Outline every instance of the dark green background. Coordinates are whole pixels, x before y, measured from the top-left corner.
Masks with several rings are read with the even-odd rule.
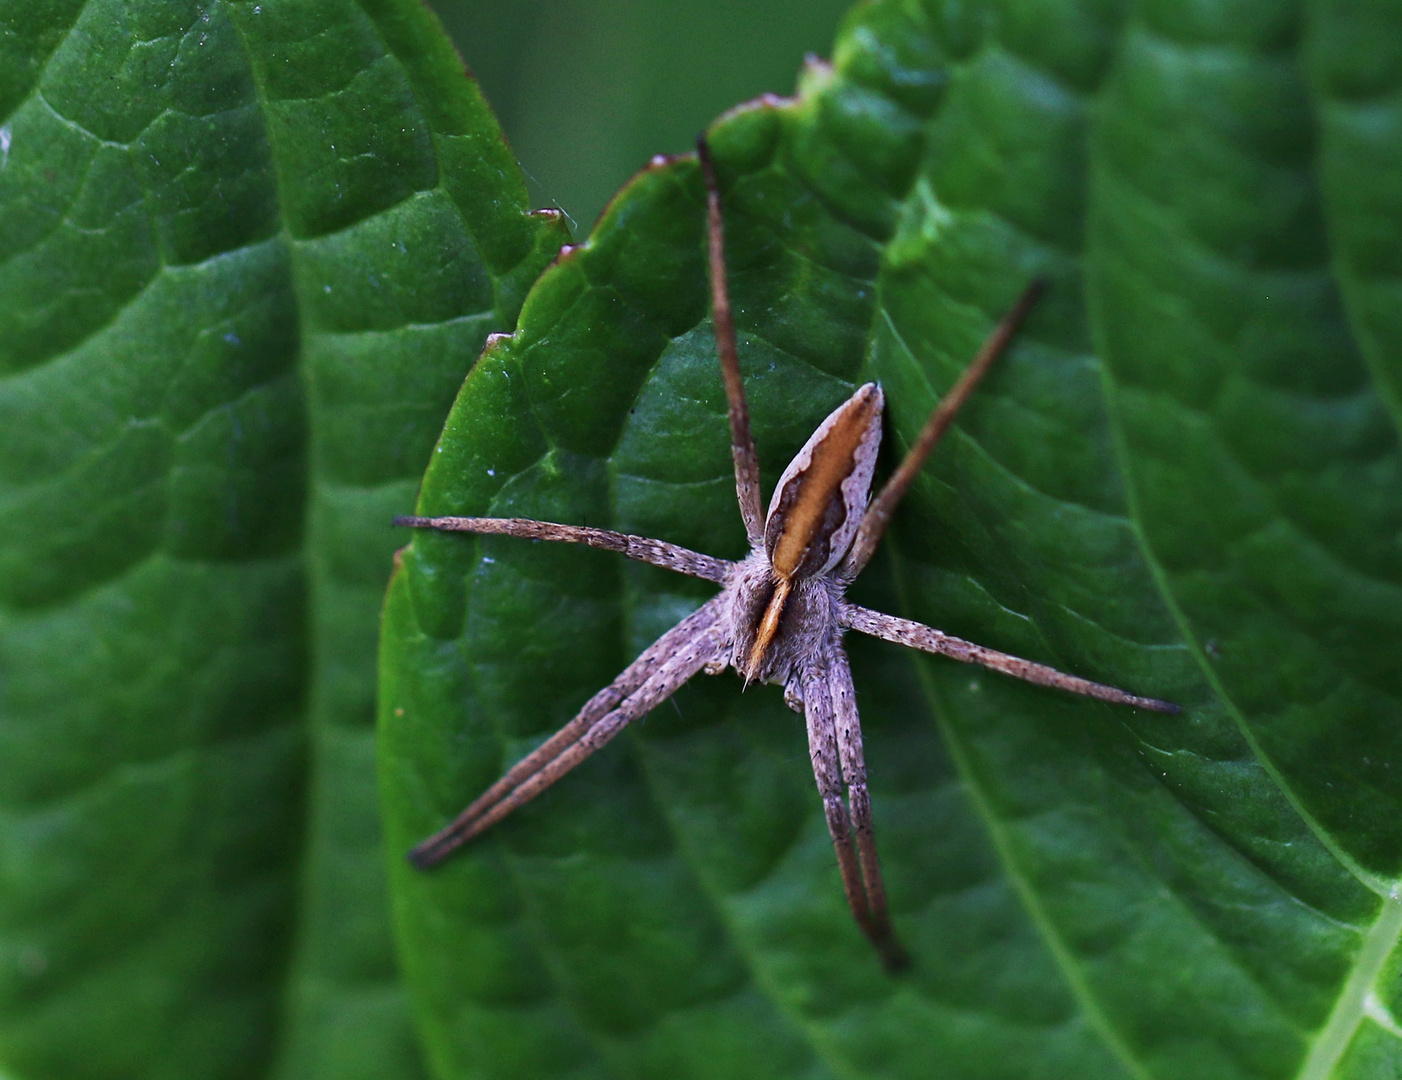
[[[642,0],[442,0],[432,5],[482,86],[526,174],[528,187],[535,205],[558,205],[573,217],[582,236],[615,191],[654,154],[689,152],[698,133],[723,110],[764,93],[791,94],[804,53],[828,54],[839,19],[849,5],[843,0],[782,0],[759,3],[731,0],[679,3]]]
[[[8,1080],[575,1076],[1390,1078],[1399,1071],[1402,518],[1402,9],[1390,0],[882,0],[856,10],[831,47],[835,9],[804,5],[475,5],[459,33],[537,181],[524,177],[438,25],[414,0],[22,0],[0,10],[0,1069]],[[436,875],[411,874],[399,858],[706,591],[598,553],[446,538],[416,539],[389,598],[377,737],[375,643],[397,531],[432,457],[422,509],[528,513],[635,529],[727,556],[741,551],[702,273],[700,188],[690,161],[663,162],[637,176],[586,243],[531,287],[567,236],[562,220],[529,209],[556,198],[588,229],[603,201],[656,152],[681,152],[715,113],[799,78],[802,99],[736,114],[714,129],[730,221],[733,284],[767,480],[857,379],[881,377],[889,392],[888,441],[899,448],[1030,275],[1049,275],[1050,294],[914,491],[861,597],[969,637],[1184,704],[1175,720],[1110,709],[865,642],[852,647],[895,920],[917,959],[909,979],[886,978],[846,914],[797,722],[773,690],[706,678]],[[797,73],[804,49],[833,57]]]

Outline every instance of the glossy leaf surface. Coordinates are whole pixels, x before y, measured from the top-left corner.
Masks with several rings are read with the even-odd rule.
[[[443,415],[488,332],[512,326],[525,289],[563,236],[552,220],[527,216],[521,179],[488,111],[431,17],[414,3],[94,1],[14,4],[0,14],[0,1068],[16,1078],[411,1077],[424,1075],[390,944],[373,770],[374,652],[378,611],[394,542],[389,516],[409,507]]]
[[[1029,278],[1047,275],[1049,294],[916,487],[857,597],[986,644],[1184,705],[1176,719],[1125,711],[852,639],[878,833],[898,929],[916,958],[908,978],[887,978],[846,912],[798,721],[775,689],[704,678],[437,872],[392,871],[402,955],[437,1076],[1357,1078],[1391,1076],[1402,1062],[1397,946],[1402,931],[1399,668],[1402,495],[1394,273],[1401,34],[1386,3],[923,4],[886,0],[856,9],[827,64],[807,68],[797,98],[738,109],[711,129],[727,204],[732,291],[766,483],[857,380],[879,377],[888,395],[888,441],[901,447]],[[735,558],[743,549],[705,291],[700,184],[693,161],[657,162],[619,195],[587,244],[562,257],[529,294],[516,334],[491,345],[468,377],[432,460],[418,512],[523,516],[619,528]],[[441,825],[709,591],[610,555],[510,540],[417,535],[389,592],[382,652],[382,777],[390,844],[403,849]]]

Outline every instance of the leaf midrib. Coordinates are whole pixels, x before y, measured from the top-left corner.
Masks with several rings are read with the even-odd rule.
[[[1261,745],[1224,686],[1194,634],[1143,531],[1136,492],[1132,484],[1125,483],[1126,522],[1156,586],[1157,591],[1207,686],[1212,690],[1256,761],[1306,828],[1350,876],[1383,901],[1380,913],[1368,930],[1328,1020],[1316,1035],[1295,1080],[1327,1080],[1365,1016],[1365,998],[1393,947],[1402,939],[1402,904],[1395,884],[1367,871],[1340,846],[1305,805]],[[1101,383],[1113,448],[1121,477],[1129,477],[1129,454],[1118,415],[1116,385],[1107,363],[1101,362]]]
[[[1327,1080],[1347,1050],[1355,1033],[1368,1015],[1367,999],[1390,954],[1402,937],[1402,900],[1395,891],[1385,898],[1378,916],[1365,937],[1349,976],[1326,1023],[1316,1036],[1308,1056],[1296,1076],[1296,1080]]]
[[[947,709],[942,706],[942,697],[931,676],[929,663],[915,657],[914,665],[931,713],[960,776],[966,779],[965,789],[997,853],[1001,867],[1043,943],[1051,954],[1071,994],[1091,1028],[1114,1057],[1138,1080],[1155,1080],[1142,1065],[1101,1008],[1093,991],[1080,973],[1080,967],[1047,914],[1032,884],[1019,869],[1019,863],[1009,836],[981,786],[971,779],[977,772],[958,733],[946,719]]]

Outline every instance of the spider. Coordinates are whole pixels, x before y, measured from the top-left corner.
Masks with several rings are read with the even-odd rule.
[[[428,869],[553,784],[700,672],[716,675],[733,666],[744,681],[782,685],[786,703],[806,718],[810,755],[848,904],[856,921],[889,971],[904,968],[909,959],[893,932],[877,854],[854,686],[841,634],[851,630],[984,667],[1036,684],[1163,713],[1177,713],[1178,706],[1089,681],[960,639],[919,623],[867,609],[846,600],[843,593],[870,560],[899,501],[983,375],[1007,346],[1043,288],[1039,280],[1029,285],[934,411],[901,463],[874,498],[871,489],[881,433],[884,398],[879,384],[865,383],[824,420],[784,471],[763,514],[758,461],[751,434],[726,281],[723,222],[715,172],[704,137],[697,148],[707,196],[709,279],[714,327],[727,400],[737,495],[751,553],[735,563],[664,542],[605,530],[517,518],[397,517],[395,525],[585,544],[716,583],[722,590],[652,644],[560,730],[515,765],[446,827],[409,852],[412,864]]]

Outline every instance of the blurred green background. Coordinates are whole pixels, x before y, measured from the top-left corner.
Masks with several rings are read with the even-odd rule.
[[[432,4],[495,110],[528,179],[532,201],[537,206],[558,205],[574,219],[574,235],[584,237],[611,195],[654,154],[689,151],[699,131],[723,110],[766,92],[790,94],[805,53],[828,56],[840,17],[851,0],[709,0],[687,3],[658,3],[653,0],[437,0]]]

